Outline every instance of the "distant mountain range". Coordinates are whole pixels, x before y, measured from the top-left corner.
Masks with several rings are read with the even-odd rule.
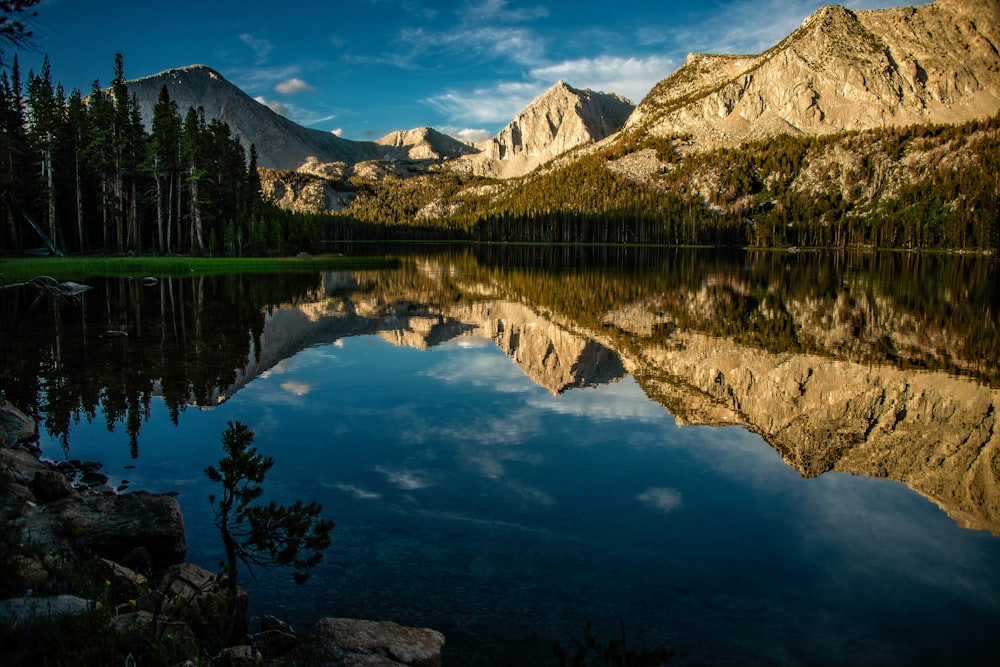
[[[520,175],[567,149],[604,138],[620,128],[635,106],[617,95],[577,90],[560,81],[531,103],[495,137],[480,147],[471,146],[428,127],[393,132],[373,142],[347,140],[330,133],[301,126],[253,99],[208,66],[191,65],[128,82],[129,92],[135,95],[145,122],[149,124],[161,90],[165,85],[183,115],[189,107],[203,108],[208,119],[221,119],[245,146],[255,145],[258,153],[258,165],[265,168],[294,170],[317,163],[343,163],[350,165],[373,161],[405,161],[435,163],[462,158],[468,161],[461,169],[494,176],[497,170],[509,175]],[[508,158],[517,159],[517,169],[510,168]],[[500,163],[505,169],[493,168]]]
[[[406,174],[424,173],[432,166],[499,178],[519,177],[567,151],[605,139],[618,131],[661,137],[685,137],[692,150],[735,145],[748,140],[790,133],[812,135],[929,122],[956,123],[995,115],[1000,108],[1000,0],[939,0],[928,5],[856,12],[837,6],[825,6],[806,19],[798,30],[762,54],[745,56],[692,54],[682,66],[657,84],[637,107],[619,95],[576,89],[561,80],[530,103],[495,137],[474,147],[429,128],[401,130],[373,142],[346,140],[327,132],[304,128],[254,100],[209,67],[195,65],[128,82],[148,123],[163,85],[183,112],[191,106],[204,108],[207,117],[222,119],[245,145],[255,144],[261,167],[317,172],[316,164],[341,163],[336,173],[342,176],[361,164],[384,161],[407,163]]]

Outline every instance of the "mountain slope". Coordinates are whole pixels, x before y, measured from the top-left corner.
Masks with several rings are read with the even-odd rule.
[[[806,19],[800,28],[773,48],[757,56],[690,56],[682,67],[654,87],[625,124],[625,129],[661,136],[690,135],[700,147],[734,145],[747,140],[783,133],[819,134],[930,122],[955,123],[994,115],[1000,107],[1000,2],[996,0],[940,0],[930,5],[854,12],[839,6],[825,6]]]
[[[232,133],[248,148],[251,143],[257,147],[259,166],[280,169],[296,169],[311,155],[321,162],[355,162],[389,157],[391,152],[372,142],[359,142],[346,140],[329,133],[304,127],[278,114],[254,100],[211,68],[200,65],[196,65],[166,71],[159,74],[127,82],[129,93],[136,95],[143,118],[148,128],[161,88],[166,85],[172,101],[176,102],[182,117],[190,107],[203,107],[208,119],[218,118],[229,126]]]
[[[390,133],[376,141],[377,144],[397,149],[406,157],[413,160],[437,160],[462,156],[477,153],[477,149],[429,127],[421,127],[410,130],[401,130]]]
[[[523,175],[564,152],[590,142],[598,141],[617,131],[633,111],[634,105],[629,101],[617,95],[574,88],[562,81],[558,81],[521,111],[506,127],[490,140],[479,145],[482,150],[480,154],[465,159],[456,168],[487,176],[514,177]]]

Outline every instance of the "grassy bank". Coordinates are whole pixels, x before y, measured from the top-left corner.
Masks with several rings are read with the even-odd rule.
[[[257,274],[356,270],[394,268],[400,264],[397,259],[376,257],[345,257],[336,255],[266,258],[208,258],[179,256],[163,257],[54,257],[32,258],[0,258],[0,285],[20,282],[44,275],[60,280],[79,280],[94,276],[141,277],[171,277],[228,274]]]

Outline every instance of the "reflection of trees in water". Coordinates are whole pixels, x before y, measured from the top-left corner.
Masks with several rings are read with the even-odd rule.
[[[371,318],[403,304],[436,313],[458,302],[488,298],[523,304],[567,326],[599,332],[618,348],[670,342],[671,332],[679,328],[728,338],[773,352],[809,352],[863,363],[890,362],[898,366],[944,370],[994,384],[1000,380],[1000,302],[996,264],[982,257],[889,253],[778,253],[656,248],[490,245],[420,255],[397,270],[355,276],[332,292],[345,301],[344,313],[354,312],[355,290],[362,288]],[[259,355],[267,308],[323,297],[320,276],[299,274],[164,279],[151,286],[129,278],[89,281],[96,289],[70,299],[48,298],[38,301],[35,290],[7,289],[0,292],[0,394],[34,416],[68,449],[72,423],[104,413],[109,430],[124,428],[135,454],[140,428],[148,418],[152,396],[160,395],[174,423],[188,404],[216,404],[220,392],[234,385],[254,354]],[[655,325],[643,333],[626,325],[638,313]]]
[[[319,288],[317,275],[166,278],[148,286],[137,280],[116,278],[88,281],[95,289],[71,299],[50,298],[36,304],[36,291],[7,289],[0,299],[0,390],[5,398],[37,418],[51,436],[58,438],[68,453],[71,426],[82,419],[93,420],[100,408],[110,432],[124,427],[134,457],[138,452],[138,437],[143,422],[148,420],[152,396],[160,394],[175,424],[188,404],[211,405],[221,388],[231,385],[247,363],[252,349],[258,349],[267,308],[302,299]]]
[[[540,261],[530,246],[487,246],[477,252],[483,264],[476,275],[506,291],[506,295],[566,316],[578,324],[600,330],[607,314],[628,305],[642,304],[664,324],[652,336],[666,338],[674,328],[688,329],[776,352],[810,352],[865,363],[890,363],[903,368],[922,368],[971,376],[990,384],[1000,382],[1000,278],[996,264],[985,257],[907,253],[817,252],[791,253],[763,251],[743,253],[715,250],[547,246],[536,250],[547,261]]]

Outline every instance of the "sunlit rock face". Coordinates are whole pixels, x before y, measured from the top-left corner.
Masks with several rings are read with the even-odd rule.
[[[766,439],[794,469],[807,478],[832,471],[896,479],[935,502],[960,525],[1000,533],[1000,442],[996,436],[999,393],[970,381],[939,373],[901,371],[892,367],[851,363],[812,355],[771,354],[722,339],[691,333],[676,333],[671,346],[648,347],[635,362],[644,387],[656,394],[663,385],[674,386],[679,382],[706,397]],[[715,407],[707,413],[704,423],[719,423]],[[681,407],[691,422],[698,416]]]
[[[618,95],[588,90],[578,90],[560,80],[525,107],[511,122],[494,137],[480,145],[482,153],[460,160],[453,168],[493,177],[508,178],[521,176],[571,149],[603,139],[619,129],[634,109],[634,105],[628,100]]]
[[[856,12],[840,6],[825,6],[806,19],[800,28],[774,47],[757,56],[716,56],[692,54],[681,68],[655,86],[627,121],[626,130],[647,130],[658,136],[690,135],[699,146],[711,147],[782,134],[819,134],[921,123],[955,123],[994,115],[1000,107],[1000,13],[995,0],[942,0],[928,5]]]
[[[621,361],[613,351],[591,338],[573,333],[519,304],[497,301],[474,304],[453,314],[464,320],[477,323],[479,333],[497,344],[531,379],[554,394],[559,394],[569,389],[605,384],[620,379],[625,373]]]

